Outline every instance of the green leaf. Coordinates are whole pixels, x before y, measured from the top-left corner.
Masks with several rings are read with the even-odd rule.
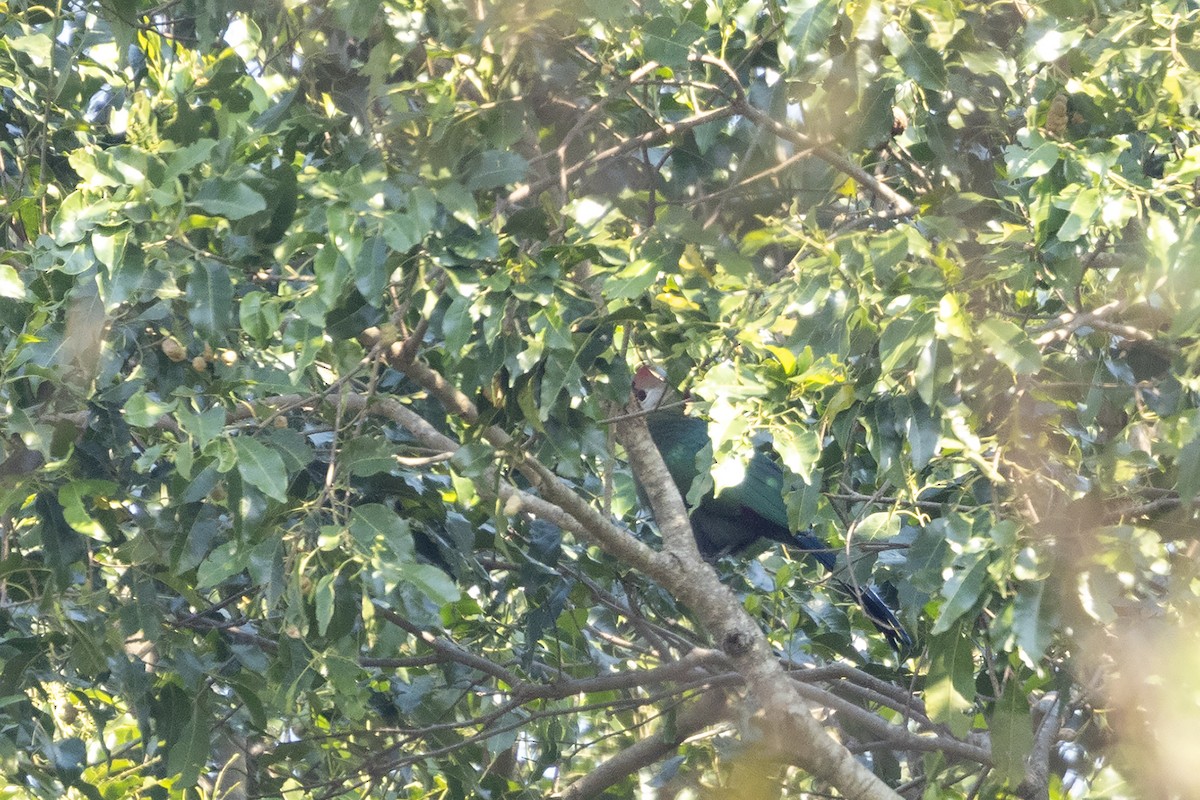
[[[270,133],[282,122],[293,105],[300,88],[294,88],[289,91],[282,93],[274,104],[255,118],[252,125],[255,130],[261,133]]]
[[[969,623],[962,623],[939,635],[932,636],[928,644],[930,663],[926,684],[926,709],[933,721],[947,725],[956,736],[963,737],[970,731],[971,717],[968,712],[972,709],[975,697],[973,649],[968,633],[970,629]]]
[[[1200,490],[1200,433],[1182,447],[1176,460],[1177,488],[1181,504],[1187,508]]]
[[[267,711],[263,698],[259,693],[269,689],[254,679],[255,675],[250,675],[245,679],[238,676],[228,675],[223,675],[222,680],[230,686],[249,713],[251,724],[259,729],[265,728],[268,723]]]
[[[797,360],[794,353],[790,350],[786,348],[773,345],[767,345],[766,350],[771,353],[780,364],[784,375],[788,377],[795,375],[797,371]]]
[[[314,590],[315,615],[319,634],[324,636],[333,617],[335,596],[335,582],[338,574],[335,572],[324,576],[319,579]]]
[[[254,291],[245,295],[239,302],[239,319],[242,329],[255,340],[259,346],[264,346],[281,332],[282,319],[279,307],[272,296],[260,291]]]
[[[392,509],[382,504],[371,503],[355,507],[351,513],[350,532],[352,537],[364,553],[370,553],[377,543],[385,544],[402,562],[411,560],[413,552],[412,539],[408,523]]]
[[[528,162],[520,155],[511,151],[488,150],[471,159],[464,168],[465,178],[464,183],[469,190],[476,191],[497,188],[518,182],[523,179],[528,168]]]
[[[517,395],[518,405],[526,422],[530,424],[541,433],[545,433],[542,417],[544,413],[548,418],[551,409],[547,407],[544,411],[538,407],[534,393],[534,381],[530,380],[524,382]]]
[[[348,441],[342,449],[340,463],[352,476],[362,477],[389,472],[397,467],[395,448],[385,441],[365,437]]]
[[[230,577],[239,573],[247,567],[247,553],[234,542],[226,542],[213,550],[201,563],[197,570],[196,586],[200,589],[204,589],[216,586]]]
[[[1051,170],[1059,160],[1061,151],[1057,144],[1047,141],[1043,141],[1031,150],[1017,145],[1011,145],[1005,149],[1005,158],[1007,165],[1009,178],[1015,180],[1040,177]]]
[[[793,19],[787,29],[787,38],[780,45],[781,60],[786,64],[804,63],[823,50],[837,21],[838,9],[838,0],[809,0],[809,2],[788,5],[788,16]],[[888,116],[890,129],[890,106]]]
[[[936,635],[947,632],[955,622],[974,607],[982,593],[990,560],[986,552],[963,553],[959,556],[952,567],[953,573],[940,593],[946,600],[932,629],[932,633]]]
[[[604,282],[603,291],[606,298],[612,300],[627,299],[641,296],[647,289],[655,283],[659,276],[659,267],[656,262],[641,258],[633,258]]]
[[[144,388],[139,388],[125,404],[124,409],[125,418],[129,425],[140,428],[151,428],[157,425],[160,418],[172,412],[178,403],[174,400],[165,403],[147,393]]]
[[[70,527],[80,533],[102,542],[107,542],[110,538],[101,524],[93,517],[84,504],[85,497],[110,495],[118,491],[117,485],[109,480],[76,480],[59,488],[58,498],[63,510],[64,517]]]
[[[1052,641],[1053,627],[1046,609],[1047,604],[1045,596],[1047,585],[1044,580],[1022,581],[1018,588],[1013,610],[1013,627],[1017,643],[1023,651],[1027,661],[1034,663],[1041,659]]]
[[[202,184],[189,204],[208,214],[234,220],[238,220],[266,210],[267,203],[264,197],[244,183],[215,176]]]
[[[906,41],[898,52],[894,50],[897,60],[904,72],[923,88],[933,91],[945,91],[947,87],[947,75],[945,65],[940,55],[924,43]],[[890,41],[889,46],[894,44]]]
[[[196,167],[210,160],[214,150],[218,145],[218,141],[211,139],[201,139],[175,150],[167,156],[165,168],[165,180],[172,180],[192,170]]]
[[[1113,573],[1107,567],[1093,567],[1080,574],[1077,584],[1077,589],[1081,606],[1088,615],[1102,624],[1111,624],[1117,620],[1120,612],[1117,610],[1124,605],[1127,591],[1119,576]]]
[[[25,286],[16,270],[11,266],[7,264],[0,264],[0,297],[22,300],[25,296]]]
[[[444,345],[450,353],[457,355],[464,348],[474,330],[474,323],[471,312],[471,300],[459,294],[454,298],[444,312],[442,319],[442,328],[445,341]]]
[[[413,563],[403,563],[398,566],[398,571],[403,581],[407,582],[437,605],[455,602],[460,598],[460,592],[457,586],[445,572],[435,567],[423,564]]]
[[[400,253],[405,253],[422,241],[427,231],[422,226],[416,215],[404,213],[395,213],[389,215],[381,221],[381,234],[384,240],[393,251]]]
[[[182,734],[170,749],[167,759],[167,773],[179,776],[172,786],[181,789],[191,787],[197,783],[201,772],[206,766],[212,750],[210,739],[211,732],[206,699],[206,693],[202,692],[197,697],[191,716],[183,726]]]
[[[496,452],[491,446],[484,442],[468,442],[458,449],[451,458],[450,465],[461,475],[474,478],[481,477],[494,463],[496,459]]]
[[[1088,231],[1099,210],[1100,194],[1098,189],[1088,188],[1080,191],[1065,204],[1061,201],[1056,201],[1054,205],[1059,208],[1066,208],[1068,214],[1055,235],[1060,241],[1067,242],[1074,241]]]
[[[1033,722],[1028,697],[1014,677],[1005,682],[1004,693],[994,706],[990,721],[990,737],[992,761],[1000,776],[1014,787],[1024,779],[1026,762],[1034,743]]]
[[[262,432],[258,437],[260,441],[278,453],[282,459],[289,479],[305,469],[314,458],[314,450],[308,438],[299,432],[288,428],[274,428]]]
[[[274,450],[265,446],[254,439],[239,435],[232,440],[237,456],[237,469],[243,480],[257,488],[272,499],[282,502],[287,501],[287,473],[281,456]]]
[[[811,483],[813,471],[820,459],[822,451],[820,437],[814,428],[788,427],[774,430],[774,447],[784,465],[807,483]]]
[[[372,236],[365,239],[353,262],[355,285],[361,295],[373,306],[380,306],[384,300],[383,295],[391,277],[388,259],[389,251],[386,241],[381,236]]]
[[[28,56],[35,67],[42,69],[49,67],[52,56],[54,42],[50,35],[40,32],[24,35],[7,37],[6,46],[10,49]]]
[[[187,286],[188,318],[206,340],[216,343],[228,341],[231,325],[233,290],[231,279],[224,265],[210,260],[205,260],[190,275]]]
[[[885,540],[893,538],[899,533],[902,522],[901,516],[892,512],[874,512],[864,517],[855,529],[855,541],[868,541],[868,542]]]
[[[163,181],[163,164],[158,158],[139,148],[126,145],[119,145],[99,152],[78,150],[71,154],[71,163],[91,186],[103,186],[116,187],[129,185],[142,186],[159,186]]]
[[[1041,368],[1041,355],[1038,349],[1021,328],[1006,320],[989,318],[978,324],[979,337],[997,359],[1019,375],[1027,375],[1035,373]]]
[[[881,358],[881,368],[885,374],[907,367],[917,356],[933,337],[935,324],[933,315],[928,313],[903,315],[889,322],[882,332],[879,345]]]
[[[193,476],[193,472],[195,452],[190,442],[184,442],[176,449],[175,456],[175,466],[177,473],[185,479],[190,481]]]
[[[219,406],[214,406],[196,414],[186,409],[180,409],[175,416],[181,429],[191,436],[195,440],[198,447],[203,450],[211,442],[222,434],[226,420],[226,412]]]
[[[114,205],[109,201],[101,200],[82,190],[78,190],[68,195],[61,203],[54,217],[51,230],[55,243],[61,247],[78,241],[99,224],[109,222],[109,217]]]
[[[892,138],[892,132],[895,121],[893,109],[895,105],[895,82],[891,80],[875,80],[867,87],[861,99],[858,117],[861,121],[861,125],[856,132],[858,142],[864,147],[871,149],[880,147]]]
[[[456,181],[452,181],[437,188],[436,197],[437,201],[457,220],[475,230],[479,229],[479,213],[477,201],[474,196],[463,184]]]
[[[657,62],[665,66],[675,68],[686,65],[691,45],[704,33],[695,23],[688,21],[677,27],[673,19],[665,16],[659,16],[647,23],[643,29],[643,51],[646,59]]]
[[[97,230],[93,231],[91,238],[92,247],[97,259],[111,271],[119,268],[123,264],[126,245],[129,234],[129,228],[123,227],[118,229],[109,231]]]
[[[913,404],[919,407],[914,407],[909,415],[903,420],[906,438],[909,444],[910,454],[914,470],[921,471],[930,463],[936,453],[941,434],[941,420],[927,407],[922,404]]]

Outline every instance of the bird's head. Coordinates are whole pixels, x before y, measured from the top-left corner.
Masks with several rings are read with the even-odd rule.
[[[642,410],[652,410],[661,405],[666,394],[668,386],[660,370],[644,364],[637,369],[632,381],[632,392]]]

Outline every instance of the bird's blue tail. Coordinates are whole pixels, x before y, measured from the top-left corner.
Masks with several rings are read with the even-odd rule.
[[[883,634],[893,649],[903,654],[913,646],[913,640],[893,612],[873,588],[865,586],[854,586],[839,578],[836,583],[844,591],[855,598],[863,611],[876,628]],[[825,542],[810,534],[800,533],[794,535],[795,547],[805,551],[832,572],[836,572],[836,557]]]

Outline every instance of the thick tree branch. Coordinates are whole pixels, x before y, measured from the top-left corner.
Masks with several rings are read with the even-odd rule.
[[[848,798],[895,798],[899,796],[850,754],[847,749],[830,737],[813,716],[813,707],[803,699],[772,653],[758,624],[748,615],[730,589],[721,584],[712,568],[701,560],[693,542],[691,548],[680,548],[671,553],[676,571],[658,581],[697,613],[705,627],[715,636],[744,679],[763,717],[764,742],[783,759],[838,788]],[[616,423],[617,437],[626,450],[635,473],[648,495],[665,542],[692,536],[683,500],[649,434],[644,418],[636,417]]]
[[[525,454],[508,434],[492,425],[482,427],[483,439],[514,459],[514,465],[534,483],[544,500],[522,492],[501,479],[480,482],[481,492],[493,485],[510,510],[525,509],[595,543],[624,564],[644,572],[694,610],[719,642],[745,680],[766,721],[767,743],[784,761],[795,763],[849,797],[870,799],[899,797],[828,734],[812,716],[813,708],[803,699],[774,657],[760,628],[697,552],[685,505],[650,437],[643,418],[634,417],[615,424],[617,435],[649,497],[668,549],[657,553],[600,513],[537,460]],[[399,423],[424,445],[440,451],[456,450],[458,445],[409,408],[390,398],[367,399],[347,392],[341,396],[349,411],[371,410]],[[475,425],[480,417],[471,400],[422,362],[415,360],[407,364],[395,364],[438,399],[448,411]]]
[[[1062,725],[1061,711],[1063,706],[1056,692],[1050,692],[1040,702],[1044,714],[1035,728],[1034,744],[1028,760],[1025,777],[1020,788],[1021,795],[1028,800],[1049,800],[1050,760],[1051,752],[1058,740],[1058,734]]]
[[[643,543],[594,508],[571,487],[538,461],[528,456],[510,436],[497,426],[482,427],[483,438],[500,452],[508,453],[514,460],[514,466],[528,478],[545,499],[540,500],[503,481],[499,483],[502,500],[515,499],[537,516],[548,520],[597,545],[619,560],[657,579],[669,571],[669,560]],[[393,365],[405,370],[411,378],[430,392],[449,411],[471,424],[480,424],[478,411],[468,397],[447,382],[442,376],[418,360],[406,365]],[[454,441],[444,436],[413,412],[397,403],[392,413],[411,422],[418,430],[401,421],[404,426],[425,443],[438,442],[435,446],[451,445]]]
[[[715,636],[746,681],[759,707],[769,716],[770,746],[851,798],[896,798],[896,794],[825,732],[774,657],[761,630],[732,593],[700,557],[692,537],[686,507],[649,435],[644,419],[636,417],[615,423],[616,434],[628,453],[635,472],[647,492],[668,549],[662,553],[654,551],[600,513],[546,467],[525,453],[508,434],[492,425],[482,427],[483,439],[514,459],[514,465],[532,481],[546,500],[537,500],[503,481],[487,482],[498,487],[502,499],[513,501],[596,544],[626,565],[641,570],[698,613],[705,627]],[[479,424],[479,414],[470,399],[418,359],[406,364],[393,364],[437,398],[447,410],[472,424]],[[421,417],[395,401],[382,399],[371,402],[405,427],[425,445],[442,450],[454,449],[454,444]]]

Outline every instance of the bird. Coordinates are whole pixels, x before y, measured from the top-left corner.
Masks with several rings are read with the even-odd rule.
[[[704,496],[690,514],[697,549],[706,560],[713,561],[724,555],[736,554],[765,539],[805,553],[835,575],[836,584],[856,600],[868,618],[898,653],[912,648],[913,641],[893,612],[873,588],[855,585],[837,577],[839,570],[835,553],[811,531],[795,532],[790,529],[783,492],[786,476],[783,468],[765,452],[757,451],[748,463],[743,480],[738,484]],[[683,414],[681,403],[662,407],[668,386],[653,368],[643,364],[636,372],[633,381],[634,396],[645,413],[646,424],[676,486],[684,497],[699,474],[695,456],[709,443],[707,423],[703,419]]]

